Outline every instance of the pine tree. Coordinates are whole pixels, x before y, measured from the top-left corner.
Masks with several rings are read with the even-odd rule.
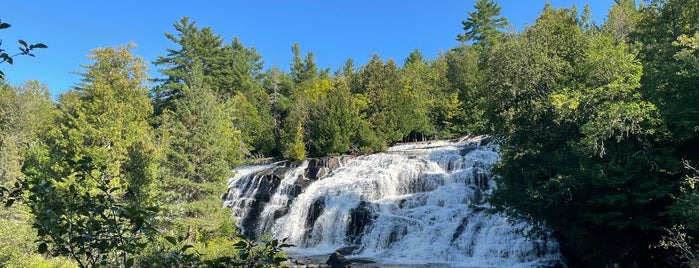
[[[185,84],[186,79],[190,76],[195,63],[200,62],[203,75],[203,83],[213,86],[216,85],[214,77],[217,73],[225,72],[227,64],[230,60],[224,48],[224,42],[220,35],[215,35],[210,27],[198,28],[194,21],[190,21],[188,17],[184,17],[177,21],[173,25],[178,35],[165,33],[166,38],[180,47],[176,49],[168,48],[166,56],[159,56],[152,64],[164,67],[158,70],[166,77],[161,79],[156,79],[157,84],[153,89],[154,105],[156,109],[156,114],[160,114],[163,110],[171,108],[172,102],[180,97]]]
[[[475,45],[478,45],[484,47],[491,47],[499,41],[501,33],[500,30],[508,26],[508,21],[503,17],[499,17],[501,9],[494,0],[478,0],[474,7],[476,11],[468,12],[469,17],[462,22],[464,33],[457,35],[457,40],[465,44],[466,42],[473,41]]]
[[[153,130],[147,121],[153,112],[146,84],[148,77],[145,64],[140,57],[134,57],[130,52],[136,45],[94,49],[89,56],[93,63],[83,66],[82,80],[75,89],[61,95],[59,106],[60,114],[56,120],[56,126],[48,132],[43,141],[44,146],[33,149],[24,169],[29,181],[27,202],[35,218],[34,227],[38,229],[40,243],[39,250],[42,254],[48,250],[55,254],[70,256],[82,267],[101,265],[127,266],[134,261],[134,256],[143,249],[147,235],[152,231],[150,225],[154,211],[149,206],[153,204],[153,184],[155,176],[155,150]]]

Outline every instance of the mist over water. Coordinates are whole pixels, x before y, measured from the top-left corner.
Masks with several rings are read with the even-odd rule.
[[[266,234],[278,239],[288,238],[287,243],[297,245],[289,251],[296,255],[329,254],[342,247],[348,258],[368,258],[382,263],[401,264],[441,263],[459,267],[524,267],[552,265],[561,261],[558,244],[547,231],[535,229],[527,223],[489,212],[490,205],[484,199],[496,186],[489,172],[499,156],[497,145],[489,142],[488,137],[479,137],[460,142],[435,141],[392,146],[387,152],[370,155],[331,157],[295,162],[281,162],[272,164],[240,167],[229,181],[229,190],[225,197],[225,205],[231,208],[245,234],[260,237]]]

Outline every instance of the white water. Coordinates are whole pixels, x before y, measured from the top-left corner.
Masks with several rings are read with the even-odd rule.
[[[503,215],[486,212],[490,206],[482,199],[496,187],[489,175],[490,169],[498,159],[497,145],[478,146],[483,137],[456,143],[441,141],[394,146],[384,153],[344,158],[333,168],[320,169],[328,174],[315,180],[307,179],[308,160],[294,168],[284,168],[282,163],[237,168],[235,177],[230,179],[226,205],[232,208],[241,223],[247,216],[255,230],[244,230],[257,236],[269,234],[278,239],[288,238],[288,243],[298,246],[291,251],[303,255],[326,254],[347,246],[356,246],[353,257],[369,258],[385,263],[419,264],[426,263],[444,263],[458,267],[526,267],[548,265],[561,259],[556,242],[544,231],[528,238],[522,234],[533,229],[528,224],[509,219]],[[253,205],[258,207],[258,212],[251,213]],[[283,175],[275,178],[269,174]],[[269,188],[270,183],[279,186]]]

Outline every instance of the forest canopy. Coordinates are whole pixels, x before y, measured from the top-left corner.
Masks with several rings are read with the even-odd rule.
[[[489,199],[496,209],[551,230],[560,242],[562,252],[571,266],[697,266],[697,246],[691,238],[699,235],[699,194],[696,185],[699,174],[699,1],[695,0],[616,0],[602,25],[590,21],[590,9],[544,7],[537,20],[519,32],[505,30],[509,23],[493,0],[478,0],[462,23],[456,46],[428,60],[417,49],[399,61],[374,55],[357,67],[351,58],[337,71],[318,67],[314,53],[302,50],[300,43],[290,45],[288,72],[276,67],[264,69],[262,54],[239,39],[225,40],[210,27],[201,27],[186,16],[174,22],[172,31],[164,34],[170,47],[153,62],[161,76],[151,79],[134,43],[92,50],[75,86],[53,101],[42,82],[30,81],[20,85],[0,84],[0,198],[8,206],[0,220],[0,266],[35,266],[41,264],[64,267],[135,266],[185,267],[253,265],[273,267],[283,261],[283,242],[268,239],[258,243],[239,235],[231,214],[221,209],[219,198],[233,167],[279,159],[302,160],[308,157],[381,152],[394,143],[458,137],[479,134],[490,134],[499,142],[502,158],[494,172],[498,175],[498,188]],[[23,55],[46,45],[24,43]],[[1,54],[0,63],[12,61],[11,54]]]

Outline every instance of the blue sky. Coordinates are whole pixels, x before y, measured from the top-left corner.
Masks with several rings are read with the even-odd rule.
[[[458,44],[454,37],[463,31],[461,24],[477,0],[442,0],[438,1],[398,0],[354,0],[350,1],[308,0],[299,1],[267,0],[243,1],[235,0],[163,1],[134,0],[106,1],[37,1],[3,1],[1,20],[11,24],[11,28],[0,31],[1,47],[11,52],[16,51],[17,39],[21,38],[30,43],[43,42],[50,48],[38,51],[35,58],[25,57],[17,58],[12,66],[5,63],[0,66],[7,76],[8,83],[15,84],[34,79],[46,83],[54,96],[70,88],[79,81],[79,76],[72,73],[82,71],[80,64],[88,64],[87,56],[91,49],[135,42],[139,47],[133,52],[149,62],[166,53],[166,48],[177,48],[163,36],[165,32],[174,33],[172,23],[187,15],[201,27],[209,26],[228,43],[236,36],[247,46],[256,48],[263,58],[266,69],[275,65],[286,71],[292,58],[291,45],[298,41],[304,54],[309,51],[314,52],[319,67],[337,69],[349,58],[353,58],[357,66],[365,63],[375,52],[385,59],[391,58],[400,63],[416,47],[429,59]],[[502,13],[517,30],[533,23],[544,7],[546,0],[501,0]],[[569,7],[575,4],[581,11],[584,4],[590,4],[595,22],[602,23],[614,0],[550,0],[553,7]],[[158,75],[156,67],[150,66],[151,75]]]

